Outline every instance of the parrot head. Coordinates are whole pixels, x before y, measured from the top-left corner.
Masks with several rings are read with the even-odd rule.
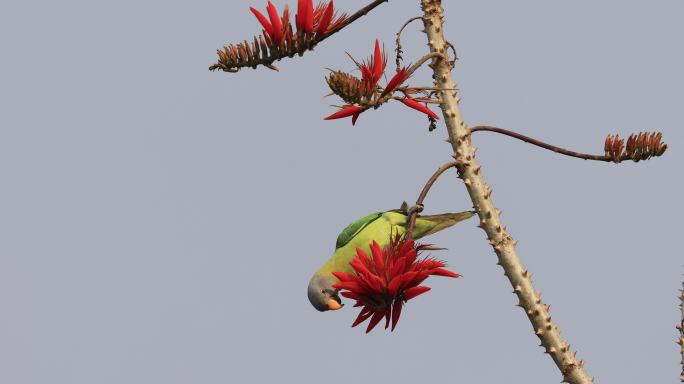
[[[319,311],[337,310],[343,307],[339,294],[339,290],[331,287],[339,281],[332,276],[314,275],[310,281],[308,287],[308,297],[312,305]]]

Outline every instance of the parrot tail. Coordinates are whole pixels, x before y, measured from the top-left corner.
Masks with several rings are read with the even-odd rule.
[[[418,239],[435,233],[452,226],[475,215],[476,211],[465,211],[463,212],[421,216],[420,214],[417,218],[413,236],[414,239]]]

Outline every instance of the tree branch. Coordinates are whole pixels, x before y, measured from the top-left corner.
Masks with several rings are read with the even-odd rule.
[[[680,381],[684,384],[684,282],[682,285],[682,289],[680,292],[680,303],[681,317],[680,324],[676,327],[679,331],[679,336],[678,343],[681,347],[682,369],[680,376]]]
[[[396,50],[395,48],[396,56],[396,70],[399,71],[401,62],[403,59],[402,55],[403,51],[403,48],[401,44],[401,35],[403,31],[408,25],[414,21],[420,20],[423,18],[419,16],[418,17],[414,17],[405,22],[405,24],[401,27],[399,31],[396,35]]]
[[[552,321],[548,306],[541,301],[540,293],[533,286],[530,273],[524,268],[517,254],[514,240],[508,233],[500,218],[500,212],[491,201],[491,190],[483,178],[475,158],[475,150],[471,143],[470,132],[462,118],[458,104],[459,100],[455,91],[440,91],[441,106],[455,158],[460,161],[459,175],[463,180],[480,219],[480,227],[484,229],[503,269],[519,299],[519,304],[526,312],[536,334],[540,339],[542,345],[558,367],[565,381],[572,383],[593,383],[592,379],[585,370],[582,362],[577,360],[568,343],[561,335],[558,326]],[[449,47],[443,36],[443,9],[440,0],[421,0],[421,6],[424,13],[423,21],[431,52],[446,52]],[[433,77],[436,86],[447,89],[457,89],[450,71],[449,61],[441,59],[434,59],[431,66],[434,72]]]
[[[581,159],[588,160],[611,162],[614,160],[606,155],[595,155],[579,153],[549,144],[515,132],[500,128],[488,126],[477,126],[470,129],[471,134],[472,133],[480,131],[496,132],[534,145],[560,154]]]
[[[367,14],[375,8],[390,0],[375,0],[346,18],[337,26],[333,29],[320,35],[311,33],[305,34],[297,33],[291,40],[283,41],[279,44],[275,43],[263,35],[254,38],[254,43],[246,41],[224,46],[222,50],[217,51],[219,58],[218,62],[209,67],[210,71],[220,70],[231,73],[238,72],[241,68],[250,67],[256,69],[260,64],[274,70],[279,70],[272,64],[286,57],[302,56],[307,50],[312,50],[318,44],[346,27]]]
[[[608,162],[614,162],[619,163],[623,161],[630,160],[638,161],[647,159],[654,156],[660,156],[667,150],[667,145],[660,143],[660,137],[655,134],[649,134],[643,133],[630,136],[634,143],[634,147],[630,149],[629,144],[626,151],[624,147],[624,142],[620,142],[618,137],[609,136],[610,141],[606,141],[605,155],[596,155],[580,153],[549,144],[521,134],[506,129],[489,126],[477,126],[470,129],[471,133],[480,131],[493,132],[505,135],[560,154],[581,159]],[[613,140],[617,140],[617,146],[613,145]],[[640,145],[638,137],[643,138]],[[653,137],[652,141],[649,137]]]

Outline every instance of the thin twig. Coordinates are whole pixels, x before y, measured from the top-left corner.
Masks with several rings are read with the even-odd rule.
[[[408,25],[414,21],[422,19],[420,15],[412,18],[405,22],[405,24],[401,27],[399,31],[396,35],[396,47],[395,52],[396,50],[396,70],[399,72],[402,59],[402,54],[403,52],[401,42],[401,35],[403,31]]]
[[[440,176],[447,170],[454,167],[459,164],[456,160],[451,160],[453,161],[448,162],[443,165],[432,175],[423,188],[416,202],[414,207],[419,207],[416,209],[409,209],[408,225],[404,236],[408,239],[412,239],[412,235],[415,225],[417,215],[422,208],[425,199],[431,188]]]
[[[594,382],[585,369],[582,362],[577,360],[568,343],[561,335],[558,327],[551,317],[548,305],[542,302],[541,295],[535,288],[532,282],[530,273],[526,270],[517,254],[515,241],[509,234],[500,217],[500,211],[493,203],[491,197],[492,192],[482,176],[481,168],[475,158],[475,150],[471,143],[469,131],[462,117],[458,104],[459,100],[455,92],[449,91],[440,91],[441,107],[455,159],[462,160],[462,164],[458,165],[459,175],[463,180],[480,219],[480,226],[485,232],[511,285],[519,300],[519,306],[524,309],[533,327],[534,332],[541,339],[541,344],[557,366],[564,380],[572,384],[588,384]],[[445,52],[448,47],[443,34],[444,28],[443,22],[444,18],[441,0],[421,0],[421,7],[424,14],[423,20],[429,48],[431,52]],[[451,72],[450,63],[446,60],[435,59],[431,65],[436,86],[444,88],[457,88]]]
[[[477,126],[470,129],[471,133],[482,131],[493,132],[505,135],[554,152],[564,155],[582,159],[609,162],[613,162],[614,158],[604,155],[596,155],[580,153],[572,151],[546,143],[518,133],[506,129],[489,126]],[[628,160],[629,156],[624,156],[623,160]]]
[[[221,70],[225,72],[234,73],[245,67],[250,67],[255,69],[260,65],[264,66],[277,71],[278,69],[272,64],[286,57],[302,56],[307,51],[311,50],[321,42],[343,29],[358,19],[364,16],[383,3],[390,1],[388,0],[375,0],[348,17],[337,27],[319,36],[298,35],[299,37],[293,41],[293,46],[286,46],[284,42],[279,45],[269,46],[264,40],[261,44],[257,44],[257,38],[255,38],[255,42],[251,44],[246,41],[235,45],[224,46],[224,50],[228,53],[231,49],[240,51],[238,56],[230,56],[232,59],[226,62],[226,53],[220,50],[217,52],[219,56],[219,61],[208,68],[212,71]]]
[[[413,98],[413,100],[423,103],[432,104],[441,104],[441,101],[437,100],[430,99],[426,98]],[[392,96],[391,99],[394,100],[400,101],[404,99],[407,96],[403,97],[397,96]]]
[[[619,163],[624,161],[631,160],[636,162],[654,157],[662,156],[667,149],[667,145],[661,142],[662,134],[658,133],[650,133],[646,132],[630,135],[626,149],[624,147],[624,141],[617,136],[609,135],[606,141],[605,155],[596,155],[580,153],[546,143],[536,139],[506,129],[489,126],[477,126],[470,129],[470,133],[481,131],[493,132],[505,135],[563,155],[588,160]]]

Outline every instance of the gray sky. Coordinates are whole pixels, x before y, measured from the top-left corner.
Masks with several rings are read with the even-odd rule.
[[[321,315],[312,309],[304,293],[310,275],[330,256],[338,232],[352,220],[376,210],[396,208],[404,200],[413,201],[430,173],[450,157],[444,126],[430,134],[421,115],[395,103],[363,115],[355,128],[347,121],[323,122],[338,99],[324,99],[326,67],[350,70],[354,67],[344,52],[367,58],[377,36],[391,51],[394,34],[403,21],[418,14],[417,1],[392,1],[302,58],[279,63],[281,72],[244,70],[237,75],[209,72],[217,47],[253,36],[260,28],[248,10],[250,3],[263,9],[267,1],[3,1],[0,5],[0,310],[0,382],[16,384],[60,383],[146,383],[382,382],[547,383],[561,380],[550,358],[543,353],[482,232],[473,220],[430,238],[450,251],[439,253],[463,279],[430,279],[431,292],[409,303],[395,333],[349,328],[357,312],[351,308]],[[455,70],[467,123],[500,125],[575,150],[601,153],[605,134],[660,130],[671,149],[662,159],[618,166],[566,158],[488,132],[474,138],[483,170],[523,259],[562,330],[599,383],[673,383],[679,374],[676,297],[684,271],[681,244],[683,140],[681,111],[684,100],[683,1],[502,1],[468,2],[447,1],[447,35],[462,57]],[[471,207],[461,183],[450,173],[440,180],[426,202],[426,212],[457,211]],[[406,35],[406,60],[413,61],[425,52],[424,37],[412,26]],[[365,1],[339,1],[337,7],[353,11]],[[410,83],[427,84],[430,75],[423,70]]]

